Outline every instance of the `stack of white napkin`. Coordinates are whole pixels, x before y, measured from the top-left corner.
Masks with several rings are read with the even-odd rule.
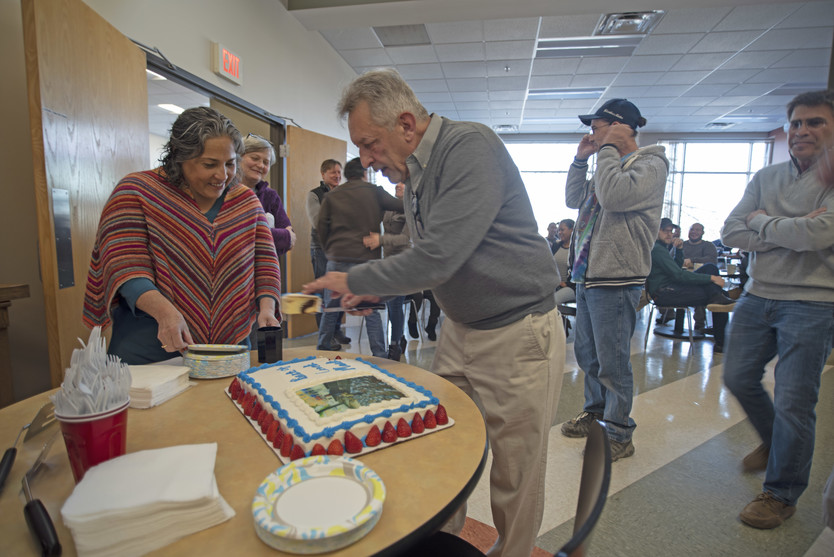
[[[65,503],[61,511],[64,523],[71,531],[78,554],[82,556],[117,555],[124,556],[138,556],[162,547],[188,535],[226,521],[236,514],[219,493],[214,474],[217,443],[188,445],[131,453],[102,463],[89,469]]]
[[[181,365],[171,365],[155,364],[153,365],[133,365],[129,366],[132,379],[130,390],[130,407],[135,408],[149,408],[160,404],[179,394],[190,386],[188,378],[189,367]]]

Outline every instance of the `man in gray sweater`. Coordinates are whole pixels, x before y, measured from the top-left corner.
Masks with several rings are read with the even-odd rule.
[[[788,103],[790,161],[766,167],[754,175],[741,200],[725,221],[721,241],[728,246],[741,248],[750,254],[745,292],[737,303],[728,332],[723,381],[740,402],[761,440],[761,445],[743,459],[742,468],[749,472],[766,470],[762,492],[741,511],[740,520],[756,528],[776,528],[795,513],[797,500],[808,485],[815,442],[815,411],[823,367],[831,351],[834,332],[834,187],[830,172],[817,162],[828,163],[834,139],[834,90],[803,93]],[[774,398],[770,397],[761,383],[766,364],[777,355]]]
[[[480,124],[453,121],[427,113],[405,81],[392,69],[363,73],[346,88],[339,105],[339,113],[347,116],[351,140],[359,149],[362,164],[382,172],[391,182],[405,182],[404,207],[414,247],[395,256],[355,266],[346,273],[330,273],[303,288],[307,293],[326,288],[343,295],[343,307],[352,308],[361,300],[431,289],[447,317],[440,334],[432,370],[458,386],[482,406],[493,460],[490,477],[491,508],[499,537],[489,554],[493,556],[529,557],[542,520],[548,436],[558,400],[565,357],[565,336],[554,298],[558,275],[545,239],[540,237],[524,184],[503,143],[492,130]],[[446,526],[446,530],[459,531],[465,519],[465,504]]]
[[[644,283],[651,269],[651,251],[658,233],[666,182],[668,163],[662,146],[637,147],[636,129],[647,124],[636,106],[624,99],[612,99],[601,106],[595,114],[578,117],[593,130],[580,141],[574,161],[569,169],[566,187],[566,206],[579,209],[571,249],[572,270],[571,279],[576,285],[576,334],[574,348],[577,362],[585,374],[583,411],[575,418],[563,424],[561,431],[566,437],[586,437],[592,420],[604,420],[611,443],[613,460],[629,457],[634,453],[632,434],[636,424],[630,416],[633,396],[633,379],[630,361],[630,344],[636,322],[636,309]],[[597,168],[592,178],[587,180],[588,158],[597,153]]]

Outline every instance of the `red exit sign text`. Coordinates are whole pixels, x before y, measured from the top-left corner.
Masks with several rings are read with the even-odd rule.
[[[212,71],[216,74],[238,85],[242,84],[242,63],[240,57],[219,43],[212,43]]]

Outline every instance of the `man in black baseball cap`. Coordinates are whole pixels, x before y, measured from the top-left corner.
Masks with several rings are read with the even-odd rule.
[[[595,114],[585,115],[580,115],[579,118],[583,124],[590,126],[592,121],[596,119],[603,120],[610,122],[619,122],[627,125],[633,129],[644,126],[647,122],[642,116],[639,110],[634,104],[627,100],[618,98],[607,101],[599,108]]]
[[[636,321],[636,312],[645,280],[651,270],[651,251],[657,237],[662,210],[668,164],[663,147],[655,145],[639,148],[636,139],[636,129],[646,124],[637,107],[626,99],[614,99],[603,104],[595,114],[579,116],[580,120],[592,129],[581,139],[566,181],[566,206],[579,209],[571,251],[571,279],[576,285],[576,335],[574,346],[577,363],[583,369],[585,402],[582,411],[573,419],[562,424],[561,433],[568,437],[585,437],[593,420],[604,420],[612,448],[612,461],[631,456],[635,450],[631,436],[636,425],[630,416],[633,396],[633,377],[630,362],[630,344]],[[597,154],[595,175],[588,181],[588,158]]]

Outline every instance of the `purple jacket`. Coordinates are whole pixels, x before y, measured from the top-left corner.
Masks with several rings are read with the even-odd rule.
[[[264,211],[273,215],[275,220],[275,227],[271,229],[276,251],[279,256],[289,251],[291,245],[290,234],[286,227],[291,225],[290,220],[285,210],[281,199],[279,195],[275,190],[271,189],[267,181],[262,181],[255,185],[255,192],[262,205]]]

